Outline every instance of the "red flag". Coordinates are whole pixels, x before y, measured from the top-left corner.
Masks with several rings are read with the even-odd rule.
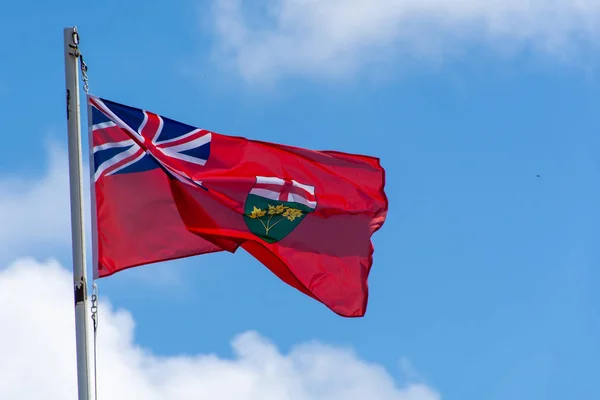
[[[94,121],[94,149],[111,142],[99,151],[113,150],[95,163],[99,241],[99,277],[105,276],[138,263],[132,263],[133,256],[124,253],[115,259],[113,247],[125,247],[113,238],[136,221],[147,221],[144,227],[145,239],[164,249],[160,261],[176,253],[182,256],[222,250],[233,252],[241,246],[282,280],[343,316],[356,317],[365,315],[368,296],[368,277],[373,261],[372,234],[384,224],[388,204],[384,190],[385,174],[377,158],[330,151],[315,151],[219,134],[190,126],[138,109],[89,96],[93,116],[96,111],[98,122]],[[178,248],[171,247],[174,240],[160,241],[165,234],[157,221],[148,217],[162,218],[163,213],[169,216],[171,231],[180,233],[185,231],[202,241],[197,243],[178,242]],[[141,202],[144,210],[128,209],[129,216],[112,210],[123,206],[120,196]],[[100,168],[105,157],[114,165],[117,172]],[[113,254],[109,265],[102,256],[109,253]],[[115,198],[108,201],[114,209],[105,205],[109,196]],[[180,224],[176,225],[174,215],[178,215]],[[142,162],[154,166],[142,168]],[[138,239],[126,238],[127,243]]]

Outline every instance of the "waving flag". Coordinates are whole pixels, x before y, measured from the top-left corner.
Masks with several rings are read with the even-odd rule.
[[[220,134],[184,124],[150,112],[89,96],[94,155],[97,249],[97,276],[104,277],[133,266],[222,250],[234,252],[241,246],[286,283],[324,304],[339,315],[353,317],[365,315],[368,296],[368,277],[373,261],[372,234],[384,224],[388,204],[384,189],[384,171],[376,158],[330,151],[314,151]]]

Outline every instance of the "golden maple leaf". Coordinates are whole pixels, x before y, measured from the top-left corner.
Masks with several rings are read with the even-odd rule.
[[[266,211],[256,207],[255,205],[249,217],[254,219],[259,218],[265,215],[266,213]]]
[[[270,215],[278,215],[283,213],[285,208],[283,205],[271,206],[273,205],[268,205],[269,208],[268,213]]]
[[[302,211],[298,209],[287,207],[283,213],[283,216],[287,218],[289,221],[293,221],[297,218],[301,217],[302,215]]]
[[[282,214],[284,212],[284,208],[285,208],[282,204],[275,206],[275,210],[276,214]]]

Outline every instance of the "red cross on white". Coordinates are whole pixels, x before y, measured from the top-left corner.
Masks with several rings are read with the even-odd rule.
[[[274,177],[267,177],[257,176],[255,185],[250,193],[262,197],[280,201],[301,203],[312,209],[316,208],[316,198],[314,192],[314,186],[303,184],[293,180]]]

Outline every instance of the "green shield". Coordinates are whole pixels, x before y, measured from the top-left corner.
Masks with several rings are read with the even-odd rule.
[[[244,217],[246,224],[252,233],[268,243],[274,243],[280,241],[292,232],[313,209],[301,203],[280,201],[266,198],[252,194],[249,194],[245,202]]]

